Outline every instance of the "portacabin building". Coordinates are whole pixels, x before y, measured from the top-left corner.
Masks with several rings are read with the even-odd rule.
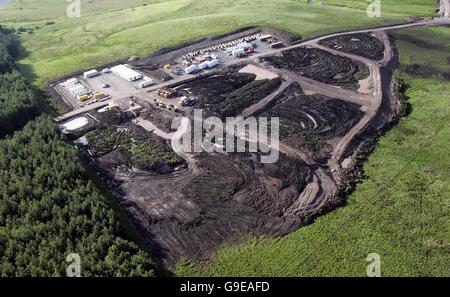
[[[142,76],[141,74],[125,65],[121,64],[111,68],[111,71],[118,76],[130,82],[138,80],[142,78]]]

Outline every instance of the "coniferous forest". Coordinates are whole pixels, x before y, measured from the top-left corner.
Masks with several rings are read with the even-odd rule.
[[[28,84],[15,67],[14,58],[18,53],[18,43],[9,30],[0,27],[0,116],[0,138],[25,125],[30,120],[34,119],[39,114],[39,98],[36,91]]]
[[[82,276],[153,276],[155,265],[149,254],[128,238],[130,233],[111,205],[112,201],[92,181],[78,151],[60,132],[50,115],[40,114],[41,106],[46,104],[45,99],[41,97],[17,70],[14,60],[19,50],[17,42],[12,32],[0,27],[0,203],[0,276],[65,276],[68,263],[65,258],[72,253],[80,254]]]

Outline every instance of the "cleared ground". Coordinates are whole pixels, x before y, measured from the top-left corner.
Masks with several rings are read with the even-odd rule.
[[[369,75],[369,70],[366,65],[350,60],[349,58],[337,56],[319,49],[299,48],[295,48],[282,52],[277,56],[262,58],[263,63],[269,63],[271,66],[291,71],[297,74],[320,82],[338,86],[348,89],[358,89],[359,85],[359,80],[365,79]]]
[[[348,146],[355,135],[369,129],[374,132],[391,121],[397,110],[383,107],[382,102],[395,107],[396,101],[391,95],[381,99],[381,93],[390,89],[390,76],[386,74],[386,84],[381,84],[380,69],[386,67],[392,58],[389,42],[384,33],[380,32],[386,48],[385,56],[379,65],[355,55],[349,55],[321,47],[317,42],[309,42],[307,48],[301,44],[239,60],[235,63],[206,74],[168,82],[166,86],[176,88],[175,99],[166,99],[166,103],[186,96],[197,99],[194,108],[202,108],[206,116],[214,115],[222,118],[243,115],[280,116],[281,128],[280,159],[272,164],[260,164],[261,152],[243,153],[193,153],[179,150],[179,145],[173,145],[173,150],[186,161],[186,166],[175,160],[166,147],[173,135],[169,125],[171,119],[168,111],[149,98],[136,99],[143,108],[133,121],[125,120],[126,116],[117,116],[117,122],[107,120],[120,112],[116,109],[100,115],[92,109],[92,116],[109,127],[87,133],[88,153],[94,166],[101,172],[109,188],[120,201],[153,254],[168,268],[176,264],[180,258],[185,256],[193,260],[206,260],[221,244],[241,241],[243,236],[256,235],[284,236],[309,223],[322,212],[340,206],[344,198],[339,190],[343,176],[343,153],[348,152],[349,162],[356,157]],[[298,54],[293,61],[309,65],[306,79],[294,68],[267,62],[270,57],[285,57],[292,52]],[[346,90],[326,83],[341,83],[345,85],[349,79],[354,87],[367,76],[371,83],[370,94],[360,94],[353,90]],[[244,141],[250,141],[247,133],[227,128],[227,132]],[[193,121],[192,106],[182,112]],[[324,74],[323,65],[338,65],[328,71]],[[217,137],[213,142],[218,146],[224,146]],[[365,75],[356,75],[362,67]],[[381,114],[376,122],[375,114]],[[146,134],[156,138],[139,136]],[[166,149],[160,149],[165,141]],[[172,110],[172,119],[177,114]]]
[[[306,95],[298,84],[294,83],[289,86],[286,90],[275,99],[272,104],[260,112],[260,116],[269,117],[276,117],[280,118],[281,129],[280,134],[281,140],[286,142],[294,147],[308,151],[314,155],[325,149],[329,146],[327,141],[336,137],[341,137],[348,133],[353,126],[360,121],[363,115],[359,105],[337,100],[320,95]]]
[[[374,60],[380,60],[383,58],[384,48],[383,42],[375,36],[364,34],[349,34],[351,35],[340,36],[333,38],[328,39],[321,42],[322,45],[329,47],[348,53],[355,54]]]
[[[450,163],[448,148],[450,131],[448,127],[450,108],[449,83],[441,79],[419,78],[410,76],[400,70],[396,73],[410,85],[407,95],[412,106],[412,113],[380,139],[376,149],[364,167],[366,178],[348,200],[348,205],[318,219],[311,225],[280,239],[255,239],[236,247],[225,246],[209,264],[191,266],[184,261],[177,269],[178,275],[189,275],[316,276],[365,276],[367,265],[366,258],[369,253],[379,253],[382,261],[382,274],[386,276],[449,276],[450,210],[449,198],[450,184],[449,173]],[[449,44],[450,28],[440,27],[399,30],[395,32],[401,65],[406,66],[419,62],[448,71],[450,64],[443,62],[450,52]],[[428,47],[433,43],[437,47]]]

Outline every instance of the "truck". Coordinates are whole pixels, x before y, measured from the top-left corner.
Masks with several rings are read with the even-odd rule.
[[[94,94],[94,99],[97,100],[101,99],[107,96],[102,92],[98,92]]]
[[[78,99],[83,102],[88,100],[89,98],[89,96],[85,94],[83,95],[78,96]]]

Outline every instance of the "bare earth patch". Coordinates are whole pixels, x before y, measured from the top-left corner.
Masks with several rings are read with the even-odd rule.
[[[249,64],[240,70],[239,73],[245,73],[254,74],[256,75],[256,79],[254,80],[274,79],[278,77],[278,75],[270,71],[261,68],[251,64]]]

